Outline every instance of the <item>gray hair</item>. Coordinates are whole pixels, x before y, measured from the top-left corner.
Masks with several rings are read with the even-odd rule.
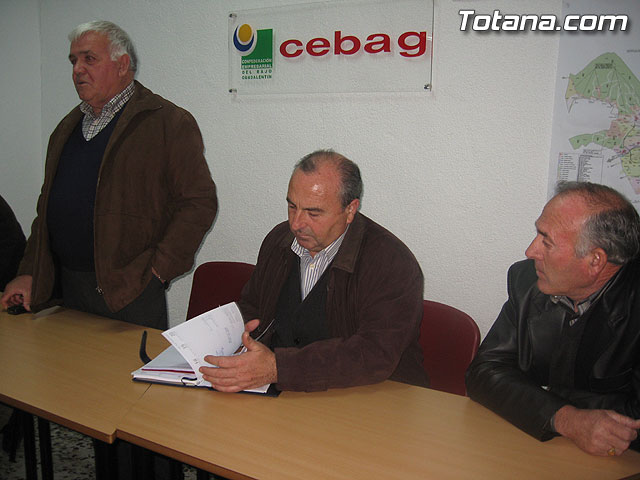
[[[321,149],[304,156],[301,160],[297,162],[294,168],[294,172],[298,169],[305,173],[310,173],[315,172],[320,164],[327,162],[333,163],[336,167],[341,177],[341,189],[340,194],[342,207],[345,208],[355,199],[361,200],[363,193],[363,184],[359,168],[355,163],[344,156],[330,149]]]
[[[564,196],[572,194],[579,195],[593,212],[585,220],[575,247],[575,252],[578,257],[584,257],[592,248],[602,248],[607,255],[609,261],[614,264],[623,265],[636,257],[640,251],[640,217],[632,204],[621,193],[607,186],[588,182],[561,182],[557,185],[556,196]]]
[[[125,54],[129,55],[130,61],[129,70],[133,72],[137,72],[138,60],[133,43],[127,33],[120,27],[112,22],[104,21],[93,21],[85,23],[79,25],[69,33],[68,38],[70,42],[73,42],[88,32],[95,32],[107,36],[110,43],[110,51],[111,59],[115,61]]]

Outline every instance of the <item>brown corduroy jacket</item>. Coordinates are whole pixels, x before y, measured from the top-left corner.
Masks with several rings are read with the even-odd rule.
[[[153,266],[163,280],[168,281],[189,270],[193,263],[195,253],[215,217],[217,206],[216,188],[204,157],[204,147],[200,131],[194,118],[189,112],[155,94],[136,81],[135,92],[120,116],[106,148],[100,168],[94,209],[94,244],[96,279],[107,304],[112,311],[118,311],[138,297],[150,280]],[[58,302],[57,298],[52,298],[56,276],[56,266],[50,250],[46,216],[49,196],[60,156],[66,142],[83,115],[77,106],[57,126],[49,140],[45,169],[45,177],[37,205],[37,213],[18,274],[33,275],[31,309],[37,310]]]
[[[423,275],[416,259],[407,247],[390,232],[358,212],[349,228],[341,246],[329,269],[326,317],[331,338],[314,342],[302,348],[275,348],[279,390],[315,391],[375,383],[388,379],[428,387],[428,379],[422,365],[423,357],[418,340],[423,308]],[[254,273],[244,289],[239,306],[246,321],[258,317],[262,323],[254,335],[258,335],[274,317],[280,292],[290,272],[297,264],[297,255],[289,249],[294,238],[286,221],[274,228],[263,241]],[[262,341],[269,346],[271,328]]]

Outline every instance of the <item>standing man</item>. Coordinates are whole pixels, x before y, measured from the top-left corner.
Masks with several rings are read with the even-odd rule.
[[[296,166],[290,180],[287,196],[288,220],[276,226],[263,241],[255,270],[244,290],[239,306],[247,323],[243,340],[248,352],[232,357],[206,356],[205,361],[220,368],[203,367],[204,378],[220,391],[236,391],[273,383],[281,390],[313,391],[375,383],[390,379],[422,386],[428,385],[418,338],[423,309],[423,275],[415,258],[408,248],[390,232],[358,212],[363,189],[360,172],[356,164],[330,149],[307,154]],[[257,328],[255,335],[267,331],[260,344],[247,333]]]
[[[621,455],[629,446],[638,449],[637,431],[640,427],[640,240],[640,220],[634,207],[618,192],[604,185],[572,182],[560,185],[557,194],[548,202],[536,223],[537,235],[525,253],[528,259],[514,264],[508,274],[508,299],[468,370],[466,382],[469,396],[543,442],[558,434],[569,438],[581,449],[593,455]]]
[[[131,40],[121,28],[110,22],[98,21],[80,25],[69,34],[73,83],[82,102],[61,121],[50,137],[47,153],[44,182],[38,202],[37,213],[17,277],[9,283],[0,301],[4,307],[21,304],[30,312],[61,301],[65,306],[147,326],[164,329],[167,325],[165,289],[169,281],[191,268],[196,250],[213,221],[217,208],[216,190],[203,154],[203,142],[197,123],[190,113],[153,93],[134,79],[137,68],[137,57]]]

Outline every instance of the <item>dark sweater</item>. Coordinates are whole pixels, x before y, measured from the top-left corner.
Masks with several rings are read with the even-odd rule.
[[[107,126],[89,141],[85,140],[82,131],[82,119],[77,125],[65,145],[60,158],[48,203],[47,220],[52,251],[62,266],[74,271],[94,271],[94,210],[96,190],[101,163],[107,145],[122,109]]]

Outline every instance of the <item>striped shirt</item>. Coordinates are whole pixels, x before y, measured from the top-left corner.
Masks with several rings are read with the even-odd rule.
[[[335,257],[341,245],[348,228],[348,225],[346,231],[332,243],[324,249],[316,254],[312,257],[309,251],[305,248],[299,245],[295,236],[290,249],[300,257],[300,275],[302,298],[303,301]]]
[[[83,135],[86,141],[90,140],[98,134],[114,117],[124,106],[134,93],[134,82],[131,82],[124,90],[112,98],[102,109],[98,115],[95,114],[92,107],[88,103],[83,101],[80,105],[80,110],[85,114],[82,123],[82,129]]]

